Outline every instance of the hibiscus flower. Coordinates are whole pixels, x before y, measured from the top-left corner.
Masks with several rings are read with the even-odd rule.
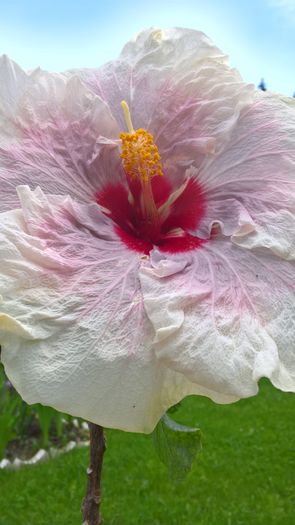
[[[145,30],[125,46],[119,58],[96,70],[80,70],[54,75],[38,69],[27,74],[4,56],[0,64],[0,180],[1,184],[0,247],[0,338],[3,362],[9,379],[28,403],[39,402],[104,426],[139,432],[150,432],[166,409],[189,394],[207,395],[217,403],[229,403],[257,393],[259,379],[264,376],[283,391],[295,391],[294,319],[295,197],[295,100],[257,91],[242,81],[237,71],[229,68],[226,58],[203,33],[185,29],[159,30]]]

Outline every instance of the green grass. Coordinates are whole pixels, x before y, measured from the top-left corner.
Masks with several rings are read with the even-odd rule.
[[[276,391],[268,383],[262,382],[259,396],[228,406],[218,406],[204,398],[187,398],[179,411],[174,416],[179,422],[200,426],[203,433],[203,449],[197,463],[184,482],[176,483],[171,481],[165,467],[159,464],[150,437],[114,431],[107,431],[108,450],[105,457],[103,483],[103,507],[104,525],[295,525],[295,452],[294,395]],[[14,472],[0,472],[0,525],[81,525],[80,506],[85,488],[87,459],[87,450],[76,450],[48,463]]]

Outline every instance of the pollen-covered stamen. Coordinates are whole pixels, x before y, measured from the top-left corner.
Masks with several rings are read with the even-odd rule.
[[[162,176],[163,174],[160,155],[158,149],[153,140],[153,136],[143,128],[134,130],[128,105],[124,100],[121,104],[123,110],[128,132],[119,134],[122,142],[122,148],[121,157],[124,169],[129,177],[139,179],[142,187],[142,206],[144,214],[148,223],[153,225],[154,227],[158,227],[159,221],[159,214],[154,199],[151,184],[151,180],[154,176],[158,175]]]
[[[121,106],[123,111],[126,124],[128,129],[128,133],[121,133],[120,136],[122,143],[122,149],[121,156],[124,168],[128,175],[132,177],[139,177],[141,181],[146,182],[154,176],[157,175],[163,175],[160,155],[158,149],[153,140],[153,136],[143,128],[136,130],[134,130],[128,105],[126,101],[122,101]]]
[[[142,128],[130,133],[121,133],[120,136],[122,143],[122,149],[121,156],[124,168],[130,177],[139,177],[141,181],[146,182],[154,176],[157,175],[163,175],[162,167],[160,162],[161,158],[157,147],[153,141],[153,136],[144,129]]]

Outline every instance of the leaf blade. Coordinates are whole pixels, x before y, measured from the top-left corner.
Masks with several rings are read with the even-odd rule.
[[[152,435],[153,442],[157,453],[161,462],[165,464],[168,469],[171,476],[177,480],[182,480],[191,469],[194,462],[201,448],[201,432],[199,428],[189,427],[180,424],[176,422],[165,413],[159,422]]]

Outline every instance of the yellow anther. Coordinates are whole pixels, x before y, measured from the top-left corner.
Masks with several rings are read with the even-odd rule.
[[[157,147],[153,140],[153,136],[143,128],[139,128],[138,130],[134,130],[128,105],[126,101],[122,101],[121,104],[128,129],[128,133],[123,132],[119,135],[122,142],[122,151],[120,156],[122,159],[123,166],[128,175],[132,177],[139,177],[143,183],[147,183],[154,175],[163,175],[160,155]]]

